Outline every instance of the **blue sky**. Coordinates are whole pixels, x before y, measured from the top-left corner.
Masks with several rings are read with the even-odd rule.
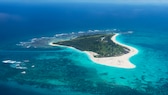
[[[49,2],[47,3],[53,2],[51,3],[56,2],[84,2],[99,3],[129,3],[127,4],[131,3],[135,4],[133,3],[138,4],[168,4],[168,0],[0,0],[2,2],[17,2],[32,3],[40,3]]]

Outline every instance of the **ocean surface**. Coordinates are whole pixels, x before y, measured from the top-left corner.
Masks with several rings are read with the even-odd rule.
[[[99,95],[168,95],[168,29],[167,25],[168,21],[168,12],[167,10],[168,6],[164,5],[135,5],[123,4],[75,3],[54,3],[52,4],[48,3],[44,4],[26,3],[0,3],[0,78],[0,95],[26,95]],[[117,37],[117,41],[134,47],[138,49],[139,53],[131,58],[130,59],[131,62],[137,66],[133,69],[124,69],[105,66],[93,63],[86,54],[80,51],[69,48],[56,47],[52,47],[48,45],[49,42],[72,38],[82,34],[99,32],[102,31],[107,32],[112,31],[124,33],[130,31],[134,32],[131,34],[123,34]]]

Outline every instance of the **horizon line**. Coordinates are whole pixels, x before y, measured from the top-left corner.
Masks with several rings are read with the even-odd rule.
[[[140,5],[164,5],[168,4],[168,1],[152,1],[154,2],[146,1],[148,2],[144,1],[129,1],[131,0],[127,1],[105,1],[97,0],[99,1],[92,0],[94,1],[84,0],[86,1],[80,0],[82,1],[77,0],[73,0],[65,1],[66,0],[58,1],[52,0],[44,1],[46,0],[37,1],[23,0],[25,1],[15,0],[10,1],[12,0],[1,0],[0,2],[7,3],[19,3],[34,4],[40,4],[47,3],[45,4],[54,3],[83,3],[98,4],[129,4],[133,5],[131,4]]]

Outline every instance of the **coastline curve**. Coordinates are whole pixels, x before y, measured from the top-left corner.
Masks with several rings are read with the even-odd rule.
[[[107,57],[99,58],[94,57],[95,55],[99,55],[97,53],[90,51],[81,51],[88,55],[91,60],[92,61],[97,64],[108,66],[113,67],[120,68],[131,69],[137,67],[132,63],[131,63],[129,59],[133,56],[137,54],[138,52],[139,51],[135,48],[121,43],[116,40],[116,37],[120,35],[119,33],[114,33],[116,34],[112,36],[111,39],[114,43],[127,48],[130,50],[128,53],[120,56],[111,57]],[[48,44],[51,46],[55,46],[64,47],[75,49],[76,49],[75,47],[67,46],[62,45],[54,44],[52,42]]]
[[[119,33],[115,33],[114,37],[113,35],[111,39],[114,43],[127,48],[130,50],[129,53],[119,56],[113,57],[96,58],[93,56],[97,55],[97,53],[89,51],[84,51],[88,56],[89,54],[90,59],[94,62],[98,64],[104,65],[107,66],[115,67],[119,68],[123,68],[127,69],[136,68],[136,65],[132,64],[134,63],[131,63],[129,59],[133,56],[137,54],[138,54],[138,50],[135,48],[121,43],[116,40],[116,37],[120,35]]]

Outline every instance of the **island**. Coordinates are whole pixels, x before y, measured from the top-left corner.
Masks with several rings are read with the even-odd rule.
[[[127,45],[120,43],[116,41],[116,37],[120,34],[116,33],[117,34],[111,33],[107,33],[109,34],[99,34],[85,35],[77,37],[76,38],[64,41],[54,42],[49,43],[49,45],[54,46],[59,46],[73,48],[80,50],[84,52],[88,55],[89,55],[90,59],[94,62],[99,64],[109,66],[121,68],[135,68],[135,65],[130,62],[129,59],[131,57],[138,53],[138,51],[137,49]]]

